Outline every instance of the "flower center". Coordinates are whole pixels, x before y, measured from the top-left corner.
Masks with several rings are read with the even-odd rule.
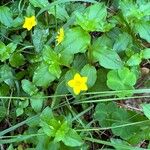
[[[31,26],[33,26],[33,22],[31,21],[29,21],[28,25]]]
[[[79,86],[78,87],[82,84],[81,81],[76,81],[75,84],[75,86]]]

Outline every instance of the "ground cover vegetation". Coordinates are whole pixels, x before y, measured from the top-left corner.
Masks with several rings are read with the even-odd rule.
[[[1,0],[0,3],[0,150],[92,150],[105,149],[128,150],[135,150],[150,149],[150,90],[150,65],[149,61],[150,57],[150,0],[144,0],[56,0],[52,1],[44,0]]]

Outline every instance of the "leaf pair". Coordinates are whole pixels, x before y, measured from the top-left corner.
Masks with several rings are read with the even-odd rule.
[[[53,114],[52,110],[48,107],[46,107],[43,111],[40,117],[40,126],[41,126],[44,133],[48,136],[52,138],[54,138],[54,142],[57,143],[62,141],[65,145],[72,147],[74,147],[81,146],[83,143],[80,137],[76,132],[75,130],[71,128],[70,124],[67,120],[60,116],[61,117],[55,117]]]

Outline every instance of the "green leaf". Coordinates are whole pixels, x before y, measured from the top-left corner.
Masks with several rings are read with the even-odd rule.
[[[137,4],[139,4],[139,8],[143,15],[144,16],[149,16],[150,14],[150,2],[143,0],[144,1],[140,1],[142,2]]]
[[[60,60],[61,54],[58,54],[48,46],[46,44],[42,52],[43,59],[49,66],[48,68],[50,73],[58,78],[60,77],[61,73],[61,69],[59,65],[60,65]]]
[[[26,9],[26,16],[30,17],[31,16],[35,16],[35,11],[33,6],[29,4],[27,8]]]
[[[140,11],[138,8],[136,3],[135,3],[131,0],[121,0],[123,1],[119,1],[119,8],[121,9],[122,13],[123,14],[125,18],[130,19],[131,18],[132,19],[136,18],[137,19],[141,19],[139,18],[143,17],[143,13],[142,15]]]
[[[37,69],[35,71],[33,77],[33,82],[36,84],[34,85],[46,87],[50,85],[51,82],[55,80],[56,77],[50,73],[48,68],[49,66],[49,65],[45,63],[41,63]]]
[[[8,85],[4,83],[5,84],[1,84],[0,89],[0,96],[5,96],[9,94],[9,86]]]
[[[69,54],[68,56],[68,52],[65,52],[63,51],[59,53],[61,57],[60,58],[60,63],[65,66],[68,66],[73,62],[74,58],[74,54]]]
[[[150,104],[143,104],[141,105],[145,116],[149,119],[150,119]]]
[[[145,16],[149,16],[150,14],[150,2],[142,0],[143,1],[137,0],[138,1],[126,0],[123,0],[119,1],[119,7],[122,11],[122,13],[126,18],[128,20],[132,22],[133,21],[142,20],[143,18],[143,21]]]
[[[2,66],[0,66],[0,81],[2,82],[3,81],[8,85],[13,87],[14,85],[14,77],[12,73],[12,69],[7,65],[6,64]]]
[[[20,16],[16,17],[13,21],[13,22],[12,26],[16,28],[17,27],[21,26],[23,24],[24,20],[23,16]]]
[[[16,113],[17,117],[23,114],[24,111],[22,107],[21,109],[20,107],[16,109]]]
[[[73,147],[80,146],[83,144],[83,143],[80,136],[77,134],[75,130],[71,129],[70,124],[65,120],[59,119],[59,117],[55,118],[53,116],[49,116],[48,111],[50,110],[47,108],[43,111],[46,111],[46,118],[48,119],[44,119],[46,122],[43,121],[43,119],[41,120],[40,125],[42,128],[45,134],[46,134],[50,137],[54,137],[54,142],[57,143],[61,141],[66,145],[69,146]]]
[[[135,145],[137,145],[140,141],[147,140],[149,141],[150,139],[149,133],[150,133],[149,125],[145,124],[147,125],[143,125],[144,127],[140,129],[142,130],[138,131],[140,132],[134,133],[134,135],[128,140],[130,144]]]
[[[124,67],[123,69],[109,71],[107,75],[107,85],[110,89],[118,91],[117,90],[121,91],[119,90],[131,90],[135,88],[133,87],[136,83],[136,75],[127,68]],[[132,95],[132,92],[122,92],[117,95],[121,97],[124,96],[128,96]]]
[[[93,86],[95,83],[97,77],[97,73],[95,67],[91,66],[88,64],[84,66],[81,71],[81,75],[87,77],[88,78],[87,83],[89,88]]]
[[[52,64],[52,62],[59,63],[60,57],[62,57],[58,54],[53,50],[52,50],[50,46],[46,45],[45,44],[43,51],[42,52],[42,56],[44,61],[49,64]]]
[[[107,78],[107,70],[103,69],[99,69],[98,71],[97,69],[97,79],[94,85],[90,90],[90,92],[97,92],[104,91],[108,91],[109,89],[106,84]]]
[[[126,142],[127,142],[120,139],[115,139],[113,138],[111,139],[111,143],[114,144],[114,147],[116,150],[128,150],[126,148],[123,148],[124,146],[130,146],[129,143]],[[122,147],[122,148],[121,148]]]
[[[38,92],[38,88],[31,82],[25,79],[23,80],[22,81],[22,87],[25,92],[31,96],[37,93]]]
[[[83,143],[82,139],[81,138],[77,133],[75,130],[71,129],[69,129],[69,130],[66,134],[62,141],[63,141],[65,145],[73,147],[81,146]]]
[[[108,31],[111,27],[112,29],[112,25],[106,22],[107,10],[105,5],[103,4],[105,3],[99,3],[92,5],[87,8],[83,14],[82,14],[78,12],[76,14],[77,20],[76,18],[76,23],[81,26],[84,30],[89,31],[103,31],[101,32]],[[97,17],[98,16],[100,17]]]
[[[41,126],[45,134],[50,137],[55,137],[56,133],[59,129],[60,128],[62,123],[61,124],[60,120],[56,120],[53,116],[53,118],[49,118],[49,122],[48,119],[46,122],[42,121],[40,122],[40,126]]]
[[[7,57],[5,55],[6,55],[5,52],[6,52],[6,47],[4,43],[0,41],[0,49],[2,50],[0,51],[0,60],[3,61],[5,60],[5,56],[7,60]],[[4,54],[5,54],[5,55]]]
[[[69,91],[70,93],[71,91],[72,95],[74,95],[75,97],[75,95],[72,88],[67,85],[68,81],[72,79],[73,79],[75,74],[78,73],[76,70],[72,69],[68,71],[67,71],[65,75],[65,84]]]
[[[12,144],[11,143],[7,149],[8,150],[16,150],[14,149]]]
[[[105,68],[112,69],[119,69],[123,67],[123,64],[118,54],[113,50],[105,45],[105,43],[103,43],[103,40],[106,40],[104,39],[106,38],[102,39],[104,38],[102,37],[101,37],[96,40],[94,42],[90,49],[91,49],[92,53],[93,60],[95,61],[99,61],[99,64]]]
[[[131,124],[138,121],[143,121],[145,120],[145,116],[144,118],[143,115],[137,113],[132,111],[127,111],[126,109],[120,108],[118,107],[116,103],[112,102],[107,103],[107,102],[105,103],[101,103],[97,104],[94,115],[96,120],[99,121],[99,125],[105,128],[106,127],[112,127],[112,129],[111,129],[114,135],[119,136],[123,139],[128,140],[134,136],[136,134],[140,133],[141,127],[144,125],[140,124],[136,124],[131,126],[123,126],[126,124]],[[120,126],[122,127],[117,127]]]
[[[6,47],[6,51],[9,53],[13,53],[16,49],[17,48],[17,44],[13,43],[9,43]]]
[[[149,22],[141,21],[142,22],[137,22],[135,25],[135,32],[140,35],[140,37],[144,39],[148,42],[150,42],[150,23]]]
[[[51,6],[49,10],[48,11],[49,14],[53,14],[55,17],[64,21],[69,18],[69,16],[66,10],[64,5],[54,5],[56,6]]]
[[[49,71],[50,73],[58,78],[60,77],[61,73],[61,69],[59,65],[57,64],[53,64],[49,65]]]
[[[3,62],[8,59],[9,59],[11,55],[16,49],[17,45],[13,43],[9,43],[6,47],[4,43],[0,41],[0,47],[1,49],[0,54],[0,58],[2,62]]]
[[[53,141],[48,144],[48,148],[46,149],[51,150],[59,150],[60,148],[60,143],[57,143]],[[62,147],[61,146],[61,148],[62,148]]]
[[[111,102],[107,104],[105,103],[101,103],[97,104],[97,107],[96,105],[94,116],[97,121],[99,121],[99,124],[103,127],[110,127],[114,121],[115,120],[111,120],[112,116],[113,113],[117,111],[118,111],[118,109],[116,105],[114,104],[116,103]]]
[[[81,28],[79,27],[75,27],[71,29],[70,29],[67,31],[65,31],[65,36],[64,40],[61,44],[61,48],[65,53],[69,55],[71,54],[75,54],[80,52],[83,53],[86,51],[88,46],[89,46],[91,38],[89,34]]]
[[[137,54],[132,55],[127,62],[127,65],[130,66],[136,66],[140,64],[142,60],[140,54],[137,53]]]
[[[76,132],[75,130],[71,129],[70,125],[67,120],[64,120],[63,117],[59,116],[61,117],[54,117],[52,113],[52,110],[48,107],[46,108],[45,108],[40,117],[41,119],[40,125],[42,128],[45,134],[46,134],[50,137],[54,137],[54,142],[56,143],[62,141],[65,145],[73,147],[82,145],[83,143],[80,137]]]
[[[62,98],[61,96],[59,97],[58,95],[63,95],[68,93],[68,90],[66,86],[66,80],[65,82],[64,77],[62,77],[62,80],[61,78],[57,85],[56,89],[53,90],[55,91],[54,96],[52,102],[51,108],[52,108],[58,105]]]
[[[150,59],[150,48],[147,48],[142,51],[141,52],[142,58],[145,59]]]
[[[21,53],[13,53],[10,57],[9,61],[12,67],[18,67],[22,66],[25,62],[25,58],[24,57]]]
[[[40,112],[42,108],[44,100],[46,100],[42,97],[44,97],[44,93],[42,92],[40,92],[34,95],[30,98],[31,107],[33,108],[35,112]]]
[[[122,34],[121,32],[115,40],[115,44],[114,42],[113,48],[116,52],[120,52],[125,51],[128,46],[132,41],[132,38],[128,33],[124,32]]]
[[[88,63],[87,59],[85,55],[86,54],[79,54],[75,55],[75,57],[73,61],[73,68],[79,71]]]
[[[42,8],[46,7],[49,3],[48,0],[29,0],[29,1],[34,7],[38,7]]]
[[[51,108],[47,106],[42,112],[40,116],[40,119],[45,122],[47,123],[50,122],[51,118],[53,118],[53,113]]]
[[[129,117],[128,112],[123,109],[118,109],[118,111],[115,111],[113,114],[113,118],[117,120],[117,121],[112,124],[112,128],[113,127],[126,124],[129,123],[133,122],[130,120],[129,121],[130,115]],[[118,135],[116,136],[120,136],[124,139],[129,138],[134,134],[132,133],[135,133],[137,129],[135,125],[135,128],[134,126],[130,126],[130,128],[126,126],[121,128],[116,128],[112,129],[113,134]]]
[[[29,105],[29,101],[30,100],[26,99],[22,101],[19,101],[19,105],[16,110],[16,115],[19,116],[23,114],[24,112],[24,108],[25,108]]]
[[[70,128],[68,123],[69,122],[65,121],[61,124],[58,122],[60,125],[58,126],[60,126],[57,130],[55,134],[55,136],[54,141],[57,142],[65,140],[63,139],[67,136],[67,132],[68,133]]]
[[[35,49],[36,52],[40,52],[43,48],[46,41],[47,41],[47,37],[49,34],[49,30],[47,29],[42,29],[36,28],[35,27],[34,32],[32,36],[32,38]]]
[[[29,100],[28,99],[25,99],[21,101],[20,99],[19,103],[19,107],[22,108],[26,108],[29,104]]]
[[[8,7],[4,6],[0,6],[0,22],[6,26],[9,27],[11,27],[13,23],[12,14],[12,13]]]

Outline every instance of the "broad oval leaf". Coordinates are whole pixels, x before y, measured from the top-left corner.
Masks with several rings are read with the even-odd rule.
[[[22,87],[25,92],[31,96],[37,93],[38,91],[37,87],[31,82],[28,80],[24,79],[23,81],[22,79]]]
[[[81,71],[82,76],[85,76],[89,79],[87,81],[88,87],[92,87],[95,83],[96,82],[97,74],[95,67],[91,66],[88,64],[84,66]]]
[[[150,59],[150,48],[147,48],[145,49],[141,52],[143,60],[144,59]]]
[[[116,51],[113,50],[106,45],[104,45],[104,44],[101,40],[102,38],[101,37],[97,39],[90,48],[92,55],[94,61],[98,61],[100,65],[104,67],[104,68],[113,69],[119,69],[123,67],[123,63],[120,58]]]
[[[150,119],[150,104],[143,104],[141,105],[145,116],[149,119]]]
[[[62,43],[61,47],[62,51],[63,51],[67,54],[69,55],[70,54],[75,54],[80,52],[83,53],[85,52],[90,44],[90,42],[91,38],[89,34],[81,28],[79,27],[76,27],[72,28],[65,32],[65,37],[63,42]]]
[[[33,77],[33,83],[34,81],[35,85],[40,86],[47,87],[51,82],[55,80],[56,77],[50,73],[48,67],[49,67],[48,64],[44,63],[41,63],[39,67],[35,70]]]
[[[10,27],[14,24],[13,23],[12,13],[8,7],[4,6],[0,6],[0,22],[5,25],[5,26]]]
[[[127,68],[124,67],[124,68],[116,70],[112,70],[108,72],[107,77],[107,85],[110,89],[118,91],[119,89],[119,91],[122,90],[131,90],[135,88],[133,87],[136,83],[136,75],[131,71]],[[120,92],[119,94],[116,94],[120,97],[124,96],[128,96],[132,95],[132,91],[122,91],[124,92]]]

